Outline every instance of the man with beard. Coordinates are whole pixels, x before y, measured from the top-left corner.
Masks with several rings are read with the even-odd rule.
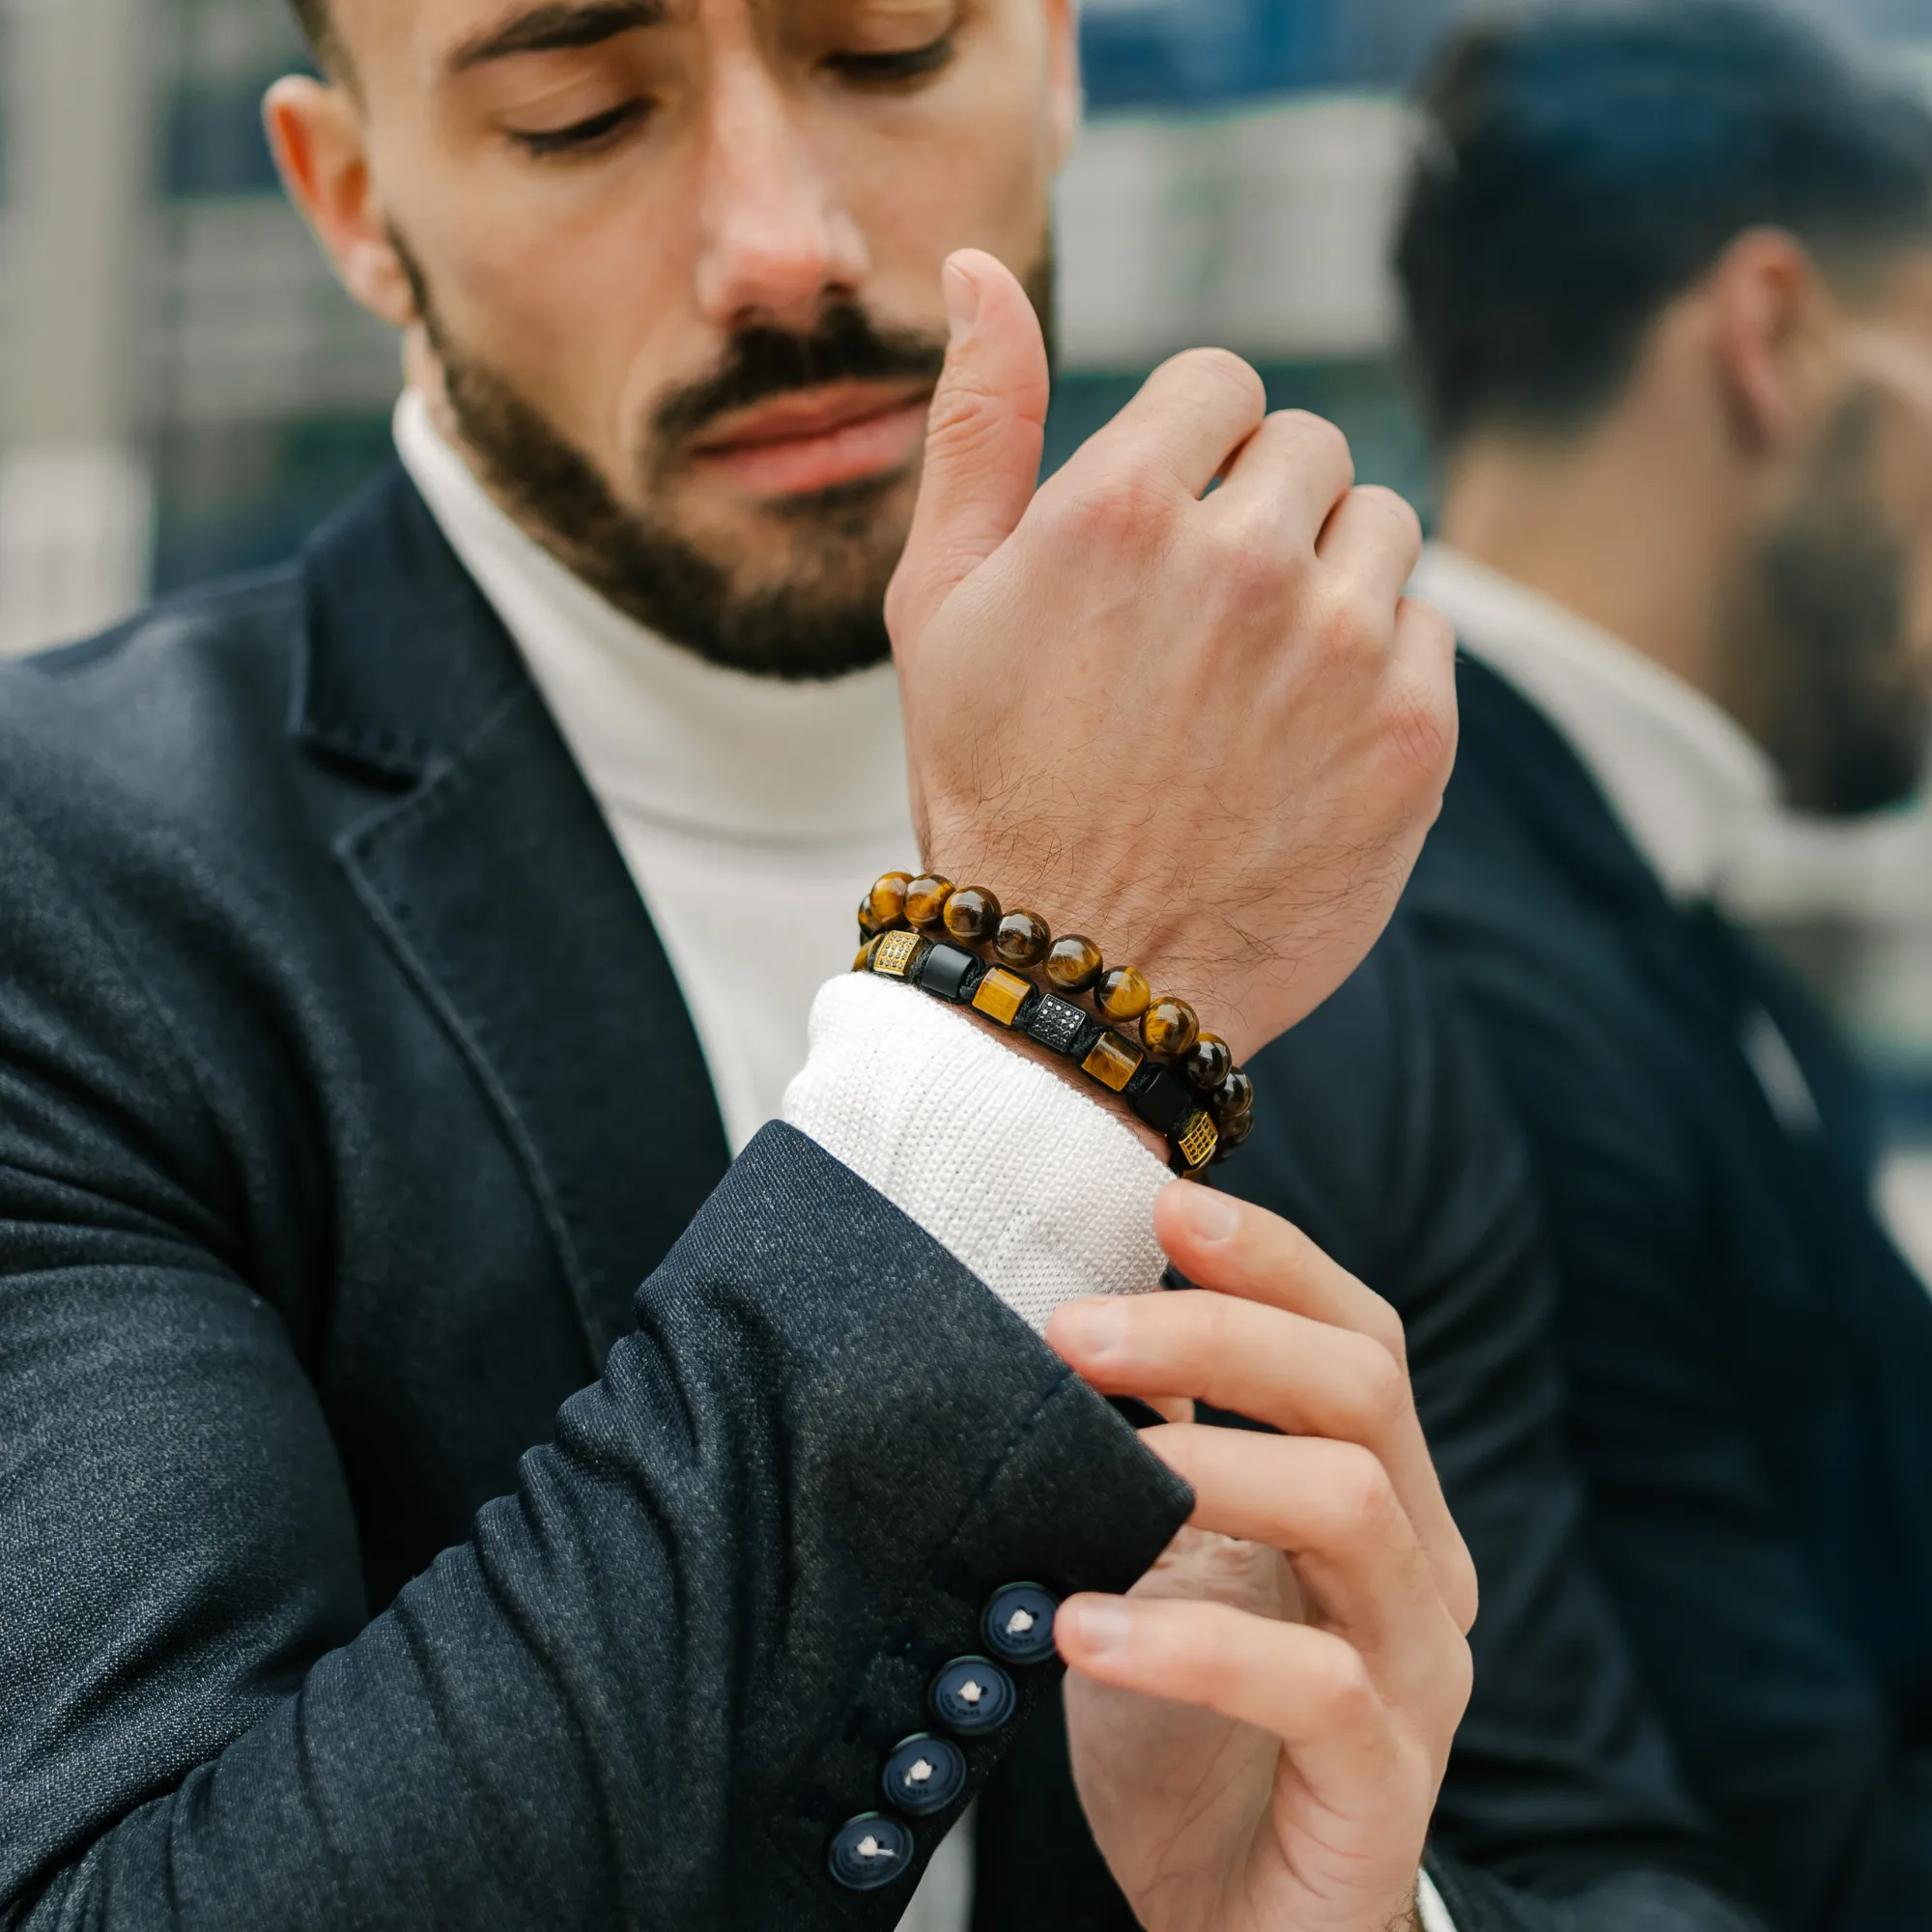
[[[976,1916],[1003,1932],[1137,1922],[1166,1932],[1373,1932],[1443,1918],[1416,1870],[1424,1836],[1458,1930],[1741,1924],[1699,1880],[1712,1863],[1576,1545],[1518,1156],[1408,953],[1387,951],[1276,1054],[1263,1049],[1339,987],[1380,929],[1441,786],[1451,735],[1447,635],[1401,595],[1420,535],[1323,424],[1265,413],[1255,376],[1227,355],[1182,357],[1036,498],[1048,359],[1015,263],[1044,301],[1047,188],[1077,114],[1071,8],[1039,0],[340,0],[306,12],[331,78],[278,86],[270,116],[285,176],[356,297],[408,332],[403,466],[279,574],[187,600],[6,675],[0,712],[0,1918],[15,1926],[893,1925],[930,1855],[982,1785]],[[1192,992],[1268,1090],[1238,1176],[1400,1301],[1433,1445],[1423,1440],[1396,1314],[1278,1222],[1163,1179],[1130,1126],[979,1023],[847,964],[866,884],[923,857]],[[1206,1402],[1284,1432],[1120,1425],[1092,1392]],[[1435,1804],[1468,1678],[1473,1569],[1430,1465],[1432,1445],[1483,1573],[1482,1692]],[[1155,1224],[1196,1293],[1063,1307],[1155,1284]],[[1052,1645],[1077,1667],[1060,1716]]]
[[[1871,1122],[1849,1055],[1817,1007],[1713,906],[1728,864],[1776,804],[1838,816],[1902,801],[1919,781],[1932,686],[1932,116],[1809,28],[1734,0],[1660,1],[1528,14],[1463,33],[1425,92],[1426,133],[1399,247],[1417,369],[1445,464],[1441,538],[1416,580],[1459,626],[1463,732],[1457,775],[1410,895],[1430,950],[1468,997],[1530,1136],[1559,1269],[1573,1431],[1591,1491],[1590,1539],[1694,1790],[1722,1824],[1778,1923],[1874,1932],[1932,1923],[1932,1300],[1873,1216]]]

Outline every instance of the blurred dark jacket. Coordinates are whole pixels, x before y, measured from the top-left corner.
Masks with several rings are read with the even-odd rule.
[[[298,569],[172,605],[102,639],[0,673],[0,1926],[887,1926],[911,1887],[855,1899],[824,1877],[829,1834],[874,1800],[880,1753],[919,1723],[927,1674],[976,1642],[980,1605],[1004,1581],[1122,1582],[1150,1559],[1185,1506],[1135,1441],[982,1288],[807,1141],[772,1128],[733,1173],[697,1044],[639,894],[513,646],[400,477],[322,535]],[[1261,1068],[1269,1122],[1234,1171],[1396,1300],[1410,1322],[1423,1413],[1484,1577],[1480,1687],[1441,1809],[1440,1878],[1463,1931],[1737,1927],[1605,1602],[1580,1561],[1533,1225],[1515,1145],[1399,941]],[[980,1924],[1056,1932],[1122,1915],[1075,1806],[1056,1720],[1031,1722],[987,1797],[979,1843]]]
[[[1717,910],[1672,904],[1567,741],[1502,677],[1463,659],[1459,766],[1406,904],[1428,951],[1472,1011],[1524,1125],[1560,1280],[1560,1336],[1570,1388],[1569,1435],[1591,1494],[1587,1540],[1696,1796],[1728,1830],[1769,1917],[1809,1932],[1919,1932],[1932,1923],[1932,1299],[1874,1216],[1871,1122],[1857,1070],[1816,1003]]]

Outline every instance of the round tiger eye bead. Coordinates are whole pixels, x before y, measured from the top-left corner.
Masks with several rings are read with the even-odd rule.
[[[941,923],[947,903],[954,892],[952,882],[934,875],[926,875],[911,882],[906,891],[903,916],[916,927],[926,928]]]
[[[873,886],[862,905],[860,919],[862,928],[869,933],[880,933],[904,923],[907,890],[912,882],[910,875],[901,871],[883,875]]]
[[[867,970],[870,965],[876,943],[876,935],[863,943],[855,957],[853,971],[858,972]]]
[[[1210,1094],[1235,1071],[1232,1051],[1218,1036],[1204,1031],[1182,1061],[1181,1070],[1191,1085],[1201,1093]]]
[[[1127,1026],[1139,1020],[1146,1014],[1152,1001],[1151,986],[1143,974],[1131,968],[1109,970],[1103,974],[1095,989],[1095,1003],[1102,1016],[1117,1025]]]
[[[1252,1079],[1241,1070],[1235,1070],[1216,1088],[1209,1097],[1209,1107],[1218,1124],[1225,1129],[1229,1123],[1252,1115],[1256,1097],[1256,1091]]]
[[[1087,992],[1099,980],[1106,967],[1099,948],[1089,938],[1071,934],[1053,943],[1045,957],[1044,966],[1046,977],[1058,991],[1069,995]]]
[[[1168,1059],[1184,1055],[1196,1044],[1200,1035],[1199,1019],[1193,1009],[1182,1000],[1164,996],[1152,1005],[1142,1020],[1141,1029],[1143,1041],[1151,1052]]]
[[[1044,920],[1031,911],[1015,910],[1000,921],[994,938],[994,951],[1003,964],[1017,970],[1026,971],[1038,967],[1045,958],[1053,943],[1050,929]]]
[[[943,913],[944,923],[949,934],[963,945],[976,946],[991,938],[1002,922],[1002,909],[996,895],[983,888],[968,887],[954,892],[946,901]]]

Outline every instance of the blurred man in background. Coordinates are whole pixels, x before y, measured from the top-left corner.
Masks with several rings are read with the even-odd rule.
[[[1470,1001],[1525,1122],[1560,1265],[1574,1433],[1592,1487],[1592,1541],[1696,1792],[1730,1833],[1767,1909],[1784,1925],[1875,1932],[1932,1924],[1932,1299],[1872,1214],[1872,1126],[1852,1062],[1819,1009],[1713,906],[1728,862],[1777,803],[1837,816],[1892,806],[1918,783],[1932,690],[1932,115],[1815,32],[1736,0],[1536,11],[1463,32],[1426,89],[1424,140],[1399,245],[1415,364],[1444,469],[1440,536],[1417,582],[1456,621],[1464,653],[1461,765],[1410,897],[1434,952]]]
[[[1055,1564],[1072,1513],[1130,1577],[1121,1465],[1179,1510],[1132,1439],[984,1482],[985,1530],[958,1493],[1037,1344],[966,1272],[1038,1323],[1068,1287],[1154,1281],[1146,1150],[1086,1100],[1047,1122],[1024,1061],[972,1030],[935,1053],[913,994],[873,1029],[806,1021],[895,990],[842,969],[864,884],[924,849],[1129,946],[1179,933],[1151,961],[1260,1042],[1309,1009],[1367,946],[1409,853],[1364,807],[1326,881],[1271,930],[1363,761],[1399,798],[1433,803],[1449,748],[1447,636],[1399,596],[1420,543],[1411,512],[1354,480],[1335,430],[1266,412],[1254,373],[1225,355],[1188,358],[1036,498],[1048,363],[1015,270],[1044,299],[1049,185],[1078,118],[1071,8],[1040,2],[340,0],[302,10],[329,77],[281,83],[270,110],[284,176],[351,291],[408,339],[398,467],[281,573],[207,592],[5,675],[0,1179],[6,1629],[24,1663],[0,1679],[0,1906],[27,1924],[894,1923],[919,1868],[999,1755],[977,1843],[980,1924],[1379,1932],[1435,1905],[1414,1871],[1467,1655],[1439,1611],[1382,1634],[1404,1694],[1348,1699],[1382,1747],[1412,1703],[1435,1725],[1378,1766],[1368,1804],[1285,1845],[1310,1789],[1260,1728],[1095,1692],[1026,1724],[991,1700],[969,1764],[923,1736],[894,1785],[886,1762],[949,1654],[983,1641],[988,1592]],[[1481,1689],[1433,1824],[1456,1932],[1734,1928],[1706,1830],[1681,1793],[1603,1596],[1579,1563],[1520,1154],[1411,955],[1393,946],[1259,1069],[1267,1109],[1236,1166],[1400,1303],[1433,1449],[1482,1570]],[[1371,1329],[1302,1410],[1226,1404],[1318,1435],[1353,1390],[1432,1491],[1398,1322],[1351,1282],[1315,1275]],[[730,1226],[765,1268],[731,1301],[716,1282],[714,1189],[742,1204],[773,1163],[798,1163]],[[1328,712],[1290,671],[1299,639],[1325,639],[1380,702]],[[1047,742],[1097,747],[1147,781],[1106,847],[1092,821],[1126,793]],[[1275,1551],[1247,1538],[1210,1576],[1284,1608]],[[766,1123],[781,1112],[904,1205],[916,1227]],[[1377,1505],[1357,1479],[1264,1484],[1272,1504]],[[979,621],[948,657],[923,641],[958,579]],[[1264,890],[1203,872],[1202,817]],[[1036,800],[1042,767],[1079,795],[1086,820]],[[990,1112],[1012,1188],[981,1186]],[[819,1342],[771,1327],[803,1307]]]

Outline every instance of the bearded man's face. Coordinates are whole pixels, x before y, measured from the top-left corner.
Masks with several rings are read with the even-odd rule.
[[[283,82],[270,101],[284,174],[359,299],[411,331],[411,366],[440,423],[514,518],[614,603],[672,639],[737,668],[797,676],[832,675],[885,655],[882,602],[916,503],[926,406],[945,353],[940,266],[955,248],[981,246],[1014,266],[1047,312],[1049,190],[1078,112],[1069,0],[331,0],[333,87]]]
[[[1895,281],[1894,313],[1855,333],[1854,377],[1822,424],[1780,500],[1769,510],[1747,548],[1725,607],[1724,700],[1773,755],[1796,809],[1830,816],[1859,815],[1904,802],[1921,786],[1932,729],[1932,257],[1907,265]]]

